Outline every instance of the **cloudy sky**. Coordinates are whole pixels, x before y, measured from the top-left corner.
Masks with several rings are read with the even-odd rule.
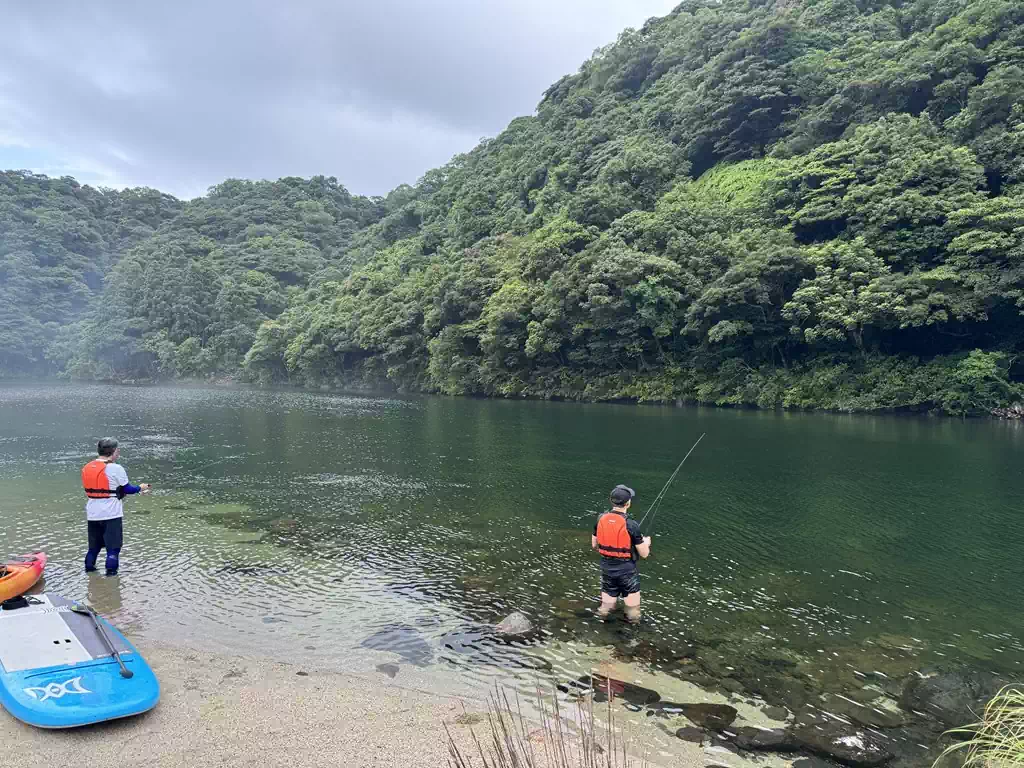
[[[110,186],[150,185],[185,198],[195,196],[226,177],[275,178],[286,175],[334,175],[354,193],[382,194],[497,133],[515,116],[532,113],[545,88],[564,74],[574,72],[596,47],[613,41],[621,30],[670,11],[678,0],[179,0],[164,3],[127,0],[32,0],[4,3],[0,16],[5,31],[0,52],[0,168],[24,168]]]

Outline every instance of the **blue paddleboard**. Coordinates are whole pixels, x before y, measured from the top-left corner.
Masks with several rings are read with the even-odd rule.
[[[159,684],[150,666],[121,633],[101,618],[106,635],[133,677],[125,678],[90,616],[71,611],[74,602],[52,593],[26,596],[27,605],[0,609],[0,704],[21,721],[42,728],[71,728],[140,714],[154,708],[159,698]]]

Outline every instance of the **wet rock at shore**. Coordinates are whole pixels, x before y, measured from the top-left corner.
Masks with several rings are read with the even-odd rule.
[[[534,632],[535,628],[530,619],[521,612],[515,611],[495,626],[495,631],[500,635],[507,638],[514,638],[527,636]]]
[[[699,745],[703,745],[708,739],[708,735],[703,729],[691,726],[678,728],[675,732],[675,736],[682,740]]]
[[[728,705],[704,703],[697,703],[693,704],[669,702],[659,702],[649,707],[649,711],[652,716],[664,719],[669,719],[683,715],[702,730],[713,731],[720,731],[729,727],[735,720],[738,714],[736,709]]]
[[[787,729],[771,729],[748,726],[737,729],[733,740],[737,747],[747,750],[790,751],[797,749],[797,743],[795,737]]]
[[[1020,420],[1024,419],[1024,405],[1018,403],[1007,407],[992,408],[991,413],[996,418],[1011,420]]]
[[[717,755],[722,756],[728,754],[743,758],[750,756],[750,753],[746,753],[722,736],[717,734],[709,734],[710,744],[705,747],[705,753],[708,757]]]
[[[789,731],[796,747],[837,761],[854,768],[869,768],[883,764],[894,757],[881,738],[866,730],[853,727],[831,719],[823,718],[816,720],[806,720]]]
[[[904,686],[900,703],[904,710],[921,712],[930,715],[948,727],[959,727],[978,720],[988,700],[999,690],[1000,684],[997,678],[986,672],[965,668],[931,669],[911,676]]]
[[[649,716],[657,717],[663,719],[670,719],[683,715],[683,709],[685,705],[673,702],[668,702],[660,701],[650,707],[648,711]]]

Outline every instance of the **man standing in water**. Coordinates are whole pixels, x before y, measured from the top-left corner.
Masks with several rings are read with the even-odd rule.
[[[600,552],[602,572],[600,618],[605,619],[615,607],[619,597],[624,599],[626,617],[632,624],[640,621],[640,584],[636,561],[638,556],[646,559],[650,553],[651,538],[642,536],[639,522],[628,518],[628,510],[635,492],[625,485],[618,485],[612,491],[610,496],[612,511],[604,513],[598,518],[592,537],[592,548]]]
[[[88,549],[85,559],[85,571],[90,572],[96,571],[96,562],[101,549],[106,549],[105,567],[107,576],[117,575],[123,536],[123,499],[125,495],[150,492],[150,484],[130,485],[125,469],[117,463],[120,456],[118,441],[112,438],[104,438],[98,442],[96,459],[85,465],[82,470],[82,483],[87,499],[86,510],[88,533]]]

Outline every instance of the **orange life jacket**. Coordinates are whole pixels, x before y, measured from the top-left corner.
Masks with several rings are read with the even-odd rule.
[[[118,498],[118,491],[109,488],[109,480],[106,474],[106,469],[108,462],[98,459],[90,462],[82,468],[82,482],[85,493],[88,498],[95,499]]]
[[[597,529],[598,552],[603,556],[615,558],[632,559],[632,540],[627,528],[627,519],[625,515],[615,512],[604,513],[599,519]]]

